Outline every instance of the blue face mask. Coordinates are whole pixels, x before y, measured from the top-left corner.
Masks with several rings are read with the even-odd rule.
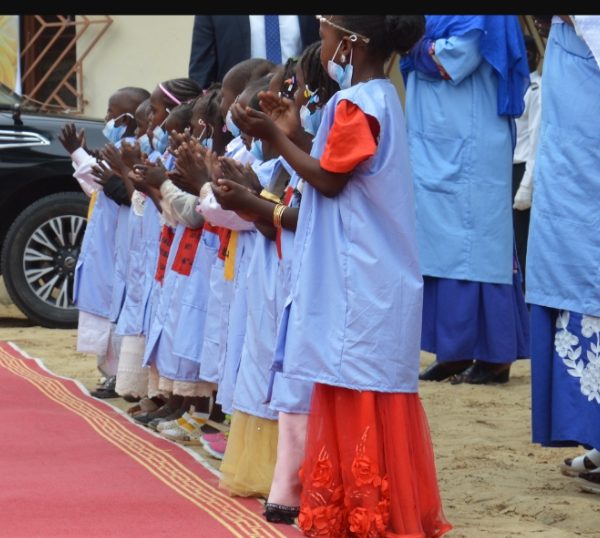
[[[316,135],[318,129],[321,122],[322,113],[322,109],[316,109],[312,114],[306,105],[303,105],[300,110],[300,119],[302,127],[306,132],[314,136]]]
[[[211,138],[204,138],[201,142],[202,145],[208,149],[212,150],[213,146],[213,139]]]
[[[340,41],[332,59],[328,61],[327,70],[329,76],[336,82],[337,82],[342,90],[351,87],[352,83],[353,70],[352,61],[352,49],[350,53],[350,61],[345,67],[337,64],[334,60],[343,41]]]
[[[143,134],[138,140],[140,147],[141,152],[145,153],[146,155],[150,155],[153,151],[153,149],[150,142],[148,134]]]
[[[162,154],[166,151],[168,142],[168,133],[161,126],[157,126],[153,131],[153,139],[152,144],[157,151]]]
[[[308,105],[318,102],[318,97],[316,93],[314,93],[306,104],[301,107],[299,113],[302,128],[308,133],[315,136],[320,124],[322,115],[322,108],[315,108],[313,112],[311,112]]]
[[[264,156],[262,146],[262,141],[259,139],[254,138],[251,145],[250,151],[258,161],[264,161]]]
[[[236,126],[232,118],[232,114],[230,109],[227,113],[225,122],[226,126],[229,131],[234,137],[238,137],[241,133],[240,129]]]
[[[117,117],[108,121],[105,125],[102,131],[103,134],[111,143],[116,144],[123,136],[127,128],[126,124],[119,126],[115,126],[115,121],[124,116],[134,117],[128,113],[124,113]]]

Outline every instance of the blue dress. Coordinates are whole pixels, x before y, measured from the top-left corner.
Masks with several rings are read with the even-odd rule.
[[[378,121],[380,133],[376,154],[354,169],[347,184],[338,196],[329,199],[305,182],[294,244],[290,303],[284,312],[279,334],[284,351],[283,374],[287,377],[365,391],[416,393],[418,389],[422,298],[422,280],[416,244],[414,195],[402,109],[395,88],[389,80],[375,79],[338,92],[325,105],[320,126],[314,140],[311,155],[320,159],[333,123],[337,103],[344,98]]]
[[[527,300],[531,303],[532,343],[532,440],[545,446],[585,445],[600,449],[600,264],[600,237],[599,231],[600,216],[594,194],[600,192],[600,132],[599,128],[600,106],[600,70],[588,46],[568,24],[552,24],[546,51],[543,73],[541,131],[534,175],[534,190],[527,261]]]

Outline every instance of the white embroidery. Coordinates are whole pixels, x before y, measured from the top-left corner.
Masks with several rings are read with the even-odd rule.
[[[556,323],[557,330],[554,343],[556,351],[567,367],[567,371],[571,376],[580,378],[580,386],[582,394],[590,401],[594,400],[600,405],[600,318],[591,316],[583,315],[581,322],[581,333],[584,338],[596,340],[589,342],[583,342],[584,347],[589,347],[586,353],[586,358],[582,357],[582,347],[579,343],[579,338],[567,329],[570,316],[569,311],[560,311]]]

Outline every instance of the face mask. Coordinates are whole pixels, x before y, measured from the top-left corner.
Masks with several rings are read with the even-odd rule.
[[[252,143],[251,146],[250,151],[258,161],[264,161],[264,158],[262,146],[262,141],[259,139],[254,138]]]
[[[225,124],[230,133],[235,137],[239,136],[241,133],[240,129],[236,126],[232,118],[232,114],[230,109],[227,113],[226,117]]]
[[[352,83],[353,68],[352,63],[352,51],[351,49],[349,63],[344,67],[337,63],[333,60],[336,56],[339,49],[343,41],[340,41],[332,59],[328,61],[327,70],[329,76],[336,82],[337,82],[342,90],[351,87]]]
[[[306,105],[303,105],[300,110],[300,119],[302,127],[306,132],[314,136],[318,130],[321,120],[322,113],[322,109],[316,109],[312,114]]]
[[[115,144],[122,138],[127,128],[126,124],[116,127],[114,122],[124,116],[134,117],[128,113],[124,113],[117,117],[108,121],[105,125],[102,131],[103,135],[111,142]]]
[[[164,153],[167,147],[168,141],[168,133],[162,127],[164,123],[159,126],[155,127],[153,131],[153,139],[152,144],[157,151],[162,154]]]
[[[153,149],[150,142],[148,134],[144,134],[143,136],[138,139],[138,140],[140,147],[141,152],[145,153],[146,155],[150,155],[153,151]]]
[[[197,138],[203,146],[211,150],[212,150],[213,144],[213,140],[212,136],[213,132],[213,129],[211,125],[205,125],[205,127]],[[204,137],[205,131],[206,133],[207,128],[209,128],[210,137]]]

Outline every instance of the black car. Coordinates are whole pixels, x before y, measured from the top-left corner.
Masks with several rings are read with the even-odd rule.
[[[78,129],[85,128],[87,146],[98,149],[107,142],[102,133],[103,121],[44,112],[24,105],[20,96],[0,84],[0,225],[1,271],[7,290],[12,300],[30,320],[47,327],[75,327],[77,322],[77,311],[72,302],[74,271],[86,225],[86,217],[89,201],[72,175],[74,171],[71,159],[57,138],[65,122],[74,122]]]

